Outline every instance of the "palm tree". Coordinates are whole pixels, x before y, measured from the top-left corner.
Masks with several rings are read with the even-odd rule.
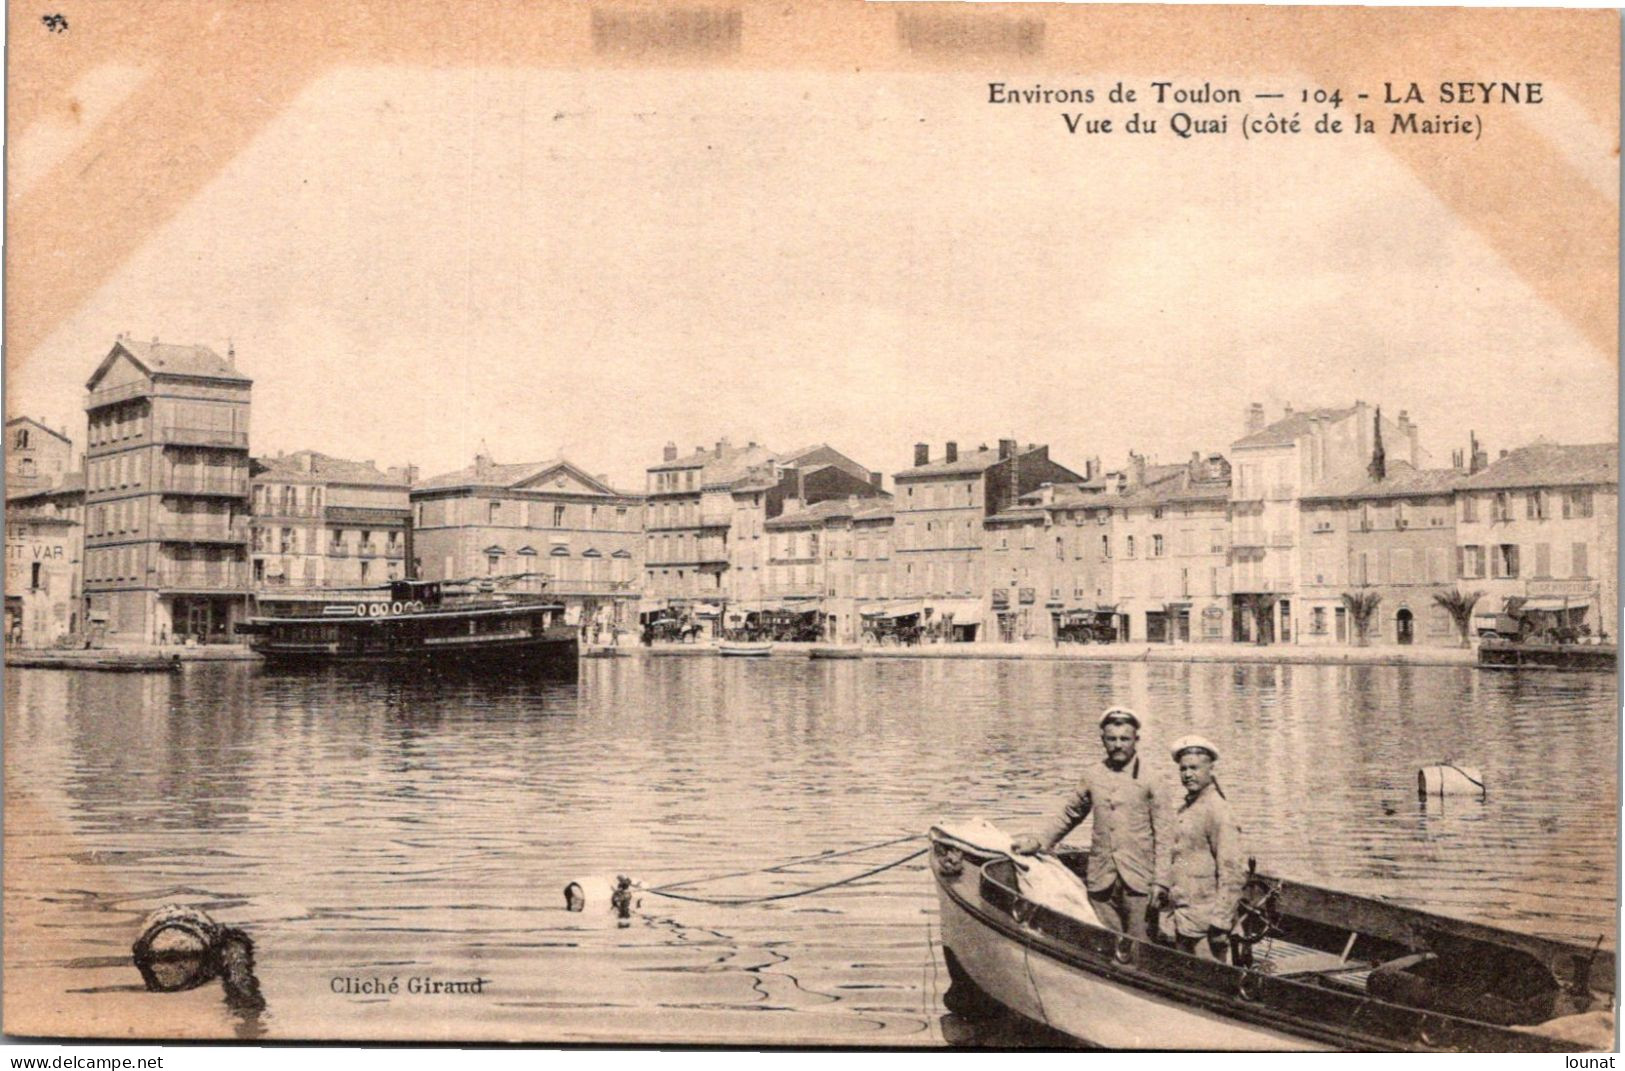
[[[1454,589],[1433,595],[1435,603],[1447,611],[1461,634],[1461,647],[1470,647],[1470,631],[1472,614],[1477,602],[1486,594],[1480,590],[1464,593]]]
[[[1378,606],[1382,600],[1380,593],[1370,591],[1344,593],[1341,597],[1355,628],[1358,646],[1365,646],[1367,642],[1367,633]]]

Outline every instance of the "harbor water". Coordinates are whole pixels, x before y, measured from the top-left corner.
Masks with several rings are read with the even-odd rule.
[[[51,1032],[297,1038],[926,1045],[1035,1040],[960,1022],[945,1012],[934,893],[923,858],[820,894],[736,908],[645,897],[624,927],[601,902],[567,913],[562,890],[570,880],[626,874],[650,885],[704,878],[920,833],[941,816],[985,816],[1018,831],[1059,805],[1079,767],[1100,753],[1094,719],[1110,703],[1134,707],[1147,722],[1141,753],[1173,782],[1167,742],[1198,731],[1222,748],[1219,776],[1262,869],[1452,915],[1587,942],[1615,929],[1618,697],[1612,676],[1427,667],[640,657],[583,661],[578,682],[501,677],[422,678],[375,670],[274,671],[252,664],[189,664],[181,674],[152,676],[23,669],[5,673],[5,983],[7,1011]],[[129,955],[145,915],[167,903],[195,904],[252,936],[265,1011],[231,1011],[216,984],[170,995],[145,992]],[[914,840],[776,871],[699,882],[683,892],[728,899],[781,893],[872,869],[922,846]],[[1418,801],[1417,769],[1444,760],[1478,768],[1488,797]],[[433,992],[436,983],[481,980],[477,992]]]

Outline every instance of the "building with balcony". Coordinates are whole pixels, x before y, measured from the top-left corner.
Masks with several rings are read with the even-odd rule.
[[[72,469],[73,445],[65,430],[53,429],[42,422],[25,416],[16,416],[6,422],[5,482],[7,495],[50,488],[59,485]]]
[[[894,598],[917,614],[919,625],[960,643],[991,640],[1002,634],[992,623],[998,615],[994,601],[1010,590],[1003,574],[995,584],[984,563],[985,520],[1017,507],[1021,498],[1047,484],[1076,483],[1085,478],[1050,459],[1047,445],[1019,446],[1015,439],[1000,439],[996,447],[960,452],[956,442],[947,442],[941,457],[933,461],[927,444],[916,443],[913,466],[896,474],[891,548]]]
[[[84,620],[111,643],[235,642],[234,625],[245,614],[248,599],[249,431],[251,380],[236,369],[233,351],[223,358],[206,346],[141,343],[121,336],[90,377],[85,402],[88,430],[85,470]]]
[[[69,472],[54,486],[8,493],[6,501],[5,636],[8,645],[34,647],[49,646],[81,632],[82,619],[82,586],[84,481],[81,473]]]
[[[1614,634],[1618,611],[1617,578],[1618,443],[1563,445],[1537,443],[1508,452],[1459,483],[1456,495],[1456,581],[1463,594],[1483,592],[1479,613],[1504,610],[1509,598],[1519,599],[1518,608],[1549,611],[1596,633]]]
[[[1467,474],[1455,468],[1419,470],[1402,461],[1385,464],[1380,474],[1368,471],[1307,488],[1300,497],[1299,560],[1302,571],[1296,587],[1300,623],[1297,636],[1299,644],[1348,644],[1361,640],[1343,595],[1377,596],[1378,600],[1367,626],[1364,642],[1450,646],[1461,639],[1449,614],[1434,598],[1455,588],[1455,487]]]
[[[567,622],[635,626],[644,543],[644,502],[641,496],[612,488],[604,477],[592,475],[564,457],[532,463],[500,464],[481,453],[471,466],[419,482],[410,490],[412,552],[419,578],[433,580],[478,580],[489,577],[523,577],[512,588],[556,595],[564,604]],[[349,546],[345,553],[355,554],[361,547]]]
[[[1298,577],[1302,575],[1298,535],[1300,530],[1299,499],[1304,489],[1352,479],[1367,469],[1379,442],[1385,443],[1387,457],[1421,470],[1428,462],[1420,446],[1418,429],[1403,410],[1397,421],[1386,420],[1362,401],[1346,407],[1297,410],[1288,407],[1280,419],[1268,423],[1262,404],[1253,403],[1246,414],[1245,434],[1231,444],[1232,586],[1231,607],[1234,638],[1239,642],[1292,642],[1303,623],[1294,602]]]
[[[711,448],[700,447],[683,456],[672,442],[665,446],[662,461],[648,470],[647,536],[645,546],[644,609],[648,614],[676,610],[720,623],[726,605],[746,606],[768,597],[768,522],[787,510],[854,495],[864,498],[882,496],[881,477],[824,443],[781,454],[753,442],[737,448],[724,437]]]
[[[381,470],[371,461],[351,461],[308,450],[254,460],[251,482],[251,511],[250,549],[253,588],[260,602],[330,589],[373,586],[408,577],[411,549],[409,488],[416,472],[409,467]]]

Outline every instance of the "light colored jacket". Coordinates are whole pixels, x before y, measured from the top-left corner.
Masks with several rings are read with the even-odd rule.
[[[1246,862],[1239,828],[1228,802],[1215,781],[1193,797],[1187,797],[1175,815],[1165,868],[1159,868],[1157,882],[1169,887],[1174,925],[1181,936],[1200,937],[1212,930],[1230,931],[1246,879]]]
[[[1116,771],[1101,759],[1084,768],[1079,784],[1060,814],[1037,834],[1044,847],[1053,847],[1093,812],[1095,817],[1085,882],[1091,891],[1108,890],[1119,876],[1132,892],[1148,893],[1158,866],[1158,810],[1164,811],[1163,830],[1168,824],[1165,807],[1149,773],[1142,774],[1139,755]]]

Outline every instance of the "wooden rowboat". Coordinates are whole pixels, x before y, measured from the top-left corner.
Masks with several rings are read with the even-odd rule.
[[[717,651],[719,655],[726,657],[764,657],[770,655],[773,647],[772,642],[722,641],[717,644]]]
[[[1249,887],[1273,889],[1275,910],[1265,936],[1250,947],[1250,967],[1206,961],[1153,941],[1140,941],[1038,903],[1019,892],[1016,865],[1010,858],[937,829],[931,830],[933,871],[939,895],[943,949],[952,983],[944,1003],[963,1016],[1013,1012],[1093,1047],[1267,1051],[1590,1051],[1613,1047],[1615,953],[1426,913],[1374,899],[1257,875]],[[1062,852],[1060,861],[1081,876],[1088,853]]]

